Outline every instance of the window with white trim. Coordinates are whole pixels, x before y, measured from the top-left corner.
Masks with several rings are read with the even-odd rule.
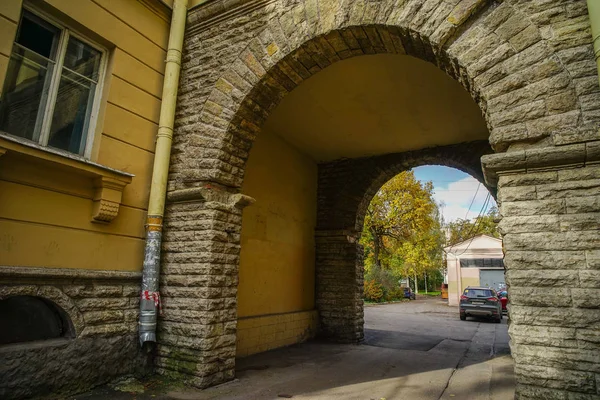
[[[11,55],[0,102],[0,131],[58,149],[85,156],[89,155],[93,127],[95,123],[105,52],[69,30],[35,14],[27,10],[23,10]]]

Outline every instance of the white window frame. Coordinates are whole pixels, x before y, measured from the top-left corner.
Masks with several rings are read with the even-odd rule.
[[[41,121],[36,121],[36,125],[41,122],[41,127],[39,131],[39,136],[35,142],[45,147],[48,147],[52,118],[56,103],[63,67],[64,59],[66,52],[69,38],[72,37],[80,41],[93,48],[101,53],[101,57],[98,74],[98,79],[93,96],[88,125],[85,132],[85,139],[81,145],[84,146],[83,152],[80,146],[80,152],[74,153],[64,149],[55,149],[70,154],[82,156],[88,159],[91,157],[95,133],[103,90],[104,82],[108,61],[108,50],[104,47],[86,37],[78,32],[50,15],[35,8],[30,5],[24,4],[23,9],[39,18],[60,30],[60,34],[56,51],[56,58],[53,71],[50,79],[46,102],[43,106],[43,113]],[[30,141],[30,140],[16,136],[20,139]],[[75,71],[74,74],[78,75]]]

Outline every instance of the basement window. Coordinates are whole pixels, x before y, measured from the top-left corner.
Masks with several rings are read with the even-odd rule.
[[[90,152],[91,138],[97,115],[101,82],[105,60],[105,52],[70,30],[58,24],[27,10],[23,10],[10,58],[0,102],[0,130],[21,138],[46,146],[89,157]]]
[[[70,338],[74,337],[74,329],[69,317],[65,311],[51,301],[39,297],[29,296],[13,296],[0,301],[0,345],[37,341],[60,338]]]

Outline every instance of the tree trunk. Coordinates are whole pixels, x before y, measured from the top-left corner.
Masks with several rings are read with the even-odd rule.
[[[375,266],[380,269],[380,262],[379,258],[380,250],[380,239],[377,233],[373,230],[371,230],[374,240],[374,256]]]

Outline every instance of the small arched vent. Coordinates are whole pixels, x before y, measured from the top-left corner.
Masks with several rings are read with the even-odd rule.
[[[38,297],[21,295],[0,300],[0,341],[0,345],[36,341],[66,337],[73,337],[73,326],[67,313],[54,303],[46,299]]]

